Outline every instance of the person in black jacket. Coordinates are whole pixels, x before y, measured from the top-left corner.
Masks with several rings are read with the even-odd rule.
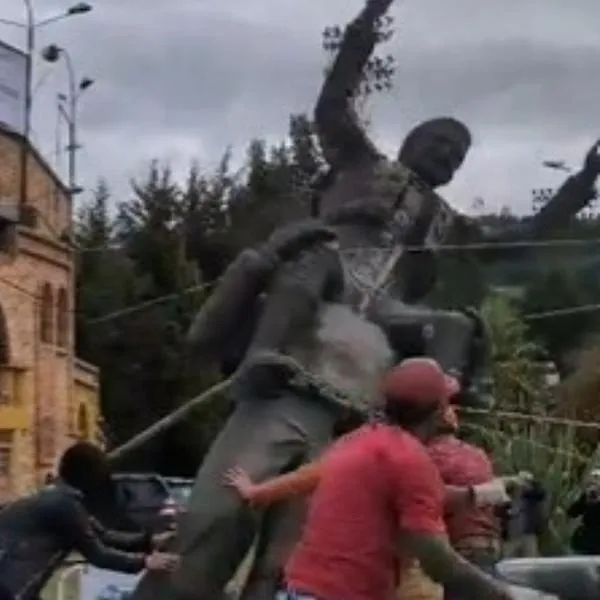
[[[163,542],[165,535],[153,536],[144,532],[126,533],[105,529],[86,507],[86,501],[94,488],[94,482],[101,482],[108,466],[106,455],[99,449],[89,444],[79,443],[67,450],[60,461],[57,481],[36,493],[18,500],[0,510],[0,600],[36,600],[42,588],[71,552],[78,552],[88,561],[99,568],[135,574],[143,569],[156,570],[173,570],[179,561],[175,555],[157,552],[154,548]]]
[[[600,470],[593,470],[590,474],[584,491],[571,506],[567,509],[567,515],[572,518],[580,518],[580,522],[573,534],[571,541],[572,550],[577,554],[586,555],[600,555]]]

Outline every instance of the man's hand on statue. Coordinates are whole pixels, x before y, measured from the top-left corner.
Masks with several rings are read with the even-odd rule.
[[[267,241],[259,250],[264,257],[273,262],[274,267],[277,262],[290,260],[304,250],[316,244],[323,243],[333,243],[336,239],[336,235],[334,231],[324,225],[322,221],[315,219],[309,219],[281,227],[275,230]]]
[[[160,549],[162,548],[170,541],[175,537],[176,533],[175,529],[171,529],[166,531],[156,534],[152,536],[152,544],[153,548]]]
[[[528,482],[532,480],[533,476],[528,472],[522,471],[515,475],[505,476],[500,478],[503,482],[506,490],[509,492],[515,491],[522,488],[526,486]]]
[[[226,472],[223,478],[224,485],[233,488],[242,498],[248,502],[252,500],[253,492],[255,488],[255,484],[254,484],[245,470],[239,467],[235,467]]]
[[[148,571],[165,571],[172,572],[179,566],[179,556],[168,553],[155,552],[145,557],[145,566]]]
[[[497,506],[510,502],[510,498],[507,493],[504,478],[495,478],[489,482],[473,486],[474,502],[476,506]]]
[[[600,156],[599,152],[600,148],[600,140],[598,140],[590,149],[587,154],[584,163],[584,171],[591,176],[597,177],[600,173]]]

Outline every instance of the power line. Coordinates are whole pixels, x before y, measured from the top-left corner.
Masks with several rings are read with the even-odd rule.
[[[541,240],[533,241],[481,242],[458,244],[443,244],[435,246],[419,245],[404,246],[404,250],[409,252],[426,250],[441,251],[474,250],[505,249],[551,248],[596,246],[600,245],[600,238],[570,238],[566,239]],[[81,253],[93,253],[97,252],[125,250],[123,245],[114,243],[100,246],[84,247],[76,245],[76,250]],[[382,252],[382,247],[371,247],[351,248],[340,251],[343,254],[350,254],[358,251],[377,251]]]
[[[589,305],[584,305],[561,308],[545,311],[536,312],[524,315],[522,318],[527,321],[534,320],[539,320],[554,317],[564,316],[581,313],[592,312],[600,310],[600,304],[587,304]]]
[[[86,319],[87,324],[96,324],[105,322],[131,314],[162,303],[180,298],[182,296],[201,291],[214,285],[218,280],[189,287],[177,292],[169,294],[136,304],[126,308],[114,311],[93,319]]]
[[[114,319],[141,311],[147,308],[167,302],[195,292],[200,292],[213,286],[219,282],[219,279],[213,281],[188,287],[176,292],[138,303],[122,309],[115,310],[98,317],[85,320],[89,324],[94,324],[106,322]],[[533,312],[520,316],[523,320],[527,321],[544,319],[582,313],[600,311],[600,303],[565,307],[546,311]],[[40,300],[39,296],[5,278],[0,277],[0,282],[38,301]],[[81,314],[81,311],[70,309],[71,314]]]

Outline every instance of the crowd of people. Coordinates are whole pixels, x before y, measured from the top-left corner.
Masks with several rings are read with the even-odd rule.
[[[290,555],[281,578],[281,600],[388,600],[393,589],[398,600],[428,599],[511,598],[509,590],[495,575],[495,565],[504,556],[536,556],[544,522],[545,489],[528,473],[498,478],[485,451],[457,437],[459,425],[453,402],[460,391],[458,381],[444,373],[434,359],[416,358],[403,361],[386,375],[382,384],[383,411],[374,421],[342,432],[322,457],[291,472],[263,482],[253,482],[244,470],[235,466],[223,474],[223,483],[258,509],[302,495],[311,495],[303,534]],[[47,581],[71,553],[76,552],[98,568],[133,573],[143,570],[172,571],[178,567],[178,556],[160,550],[174,533],[119,532],[106,529],[97,518],[99,511],[98,492],[112,475],[105,452],[87,442],[78,442],[63,454],[55,476],[41,491],[13,502],[0,512],[0,600],[36,600]],[[568,508],[568,516],[582,519],[572,539],[575,553],[600,554],[600,470],[592,472],[580,497]]]
[[[475,597],[510,598],[510,592],[494,576],[494,567],[502,555],[502,532],[496,508],[511,503],[506,487],[526,493],[534,487],[527,474],[511,478],[495,478],[490,460],[482,450],[456,437],[459,423],[451,401],[460,393],[458,381],[444,374],[436,361],[424,358],[404,360],[386,376],[382,388],[384,401],[383,418],[342,436],[320,460],[266,482],[254,483],[242,469],[231,469],[224,480],[254,506],[263,506],[301,494],[312,494],[309,511],[302,538],[290,556],[281,582],[286,599],[320,600],[390,598],[391,587],[396,587],[398,598],[458,598]]]

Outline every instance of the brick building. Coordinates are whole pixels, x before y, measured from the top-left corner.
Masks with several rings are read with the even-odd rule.
[[[72,218],[72,200],[68,190],[35,149],[30,148],[28,158],[28,197],[26,206],[19,210],[22,138],[0,125],[0,502],[33,489],[42,483],[55,464],[58,454],[76,438],[94,439],[97,435],[98,409],[98,373],[96,368],[77,359],[74,354],[74,251],[68,242]]]

